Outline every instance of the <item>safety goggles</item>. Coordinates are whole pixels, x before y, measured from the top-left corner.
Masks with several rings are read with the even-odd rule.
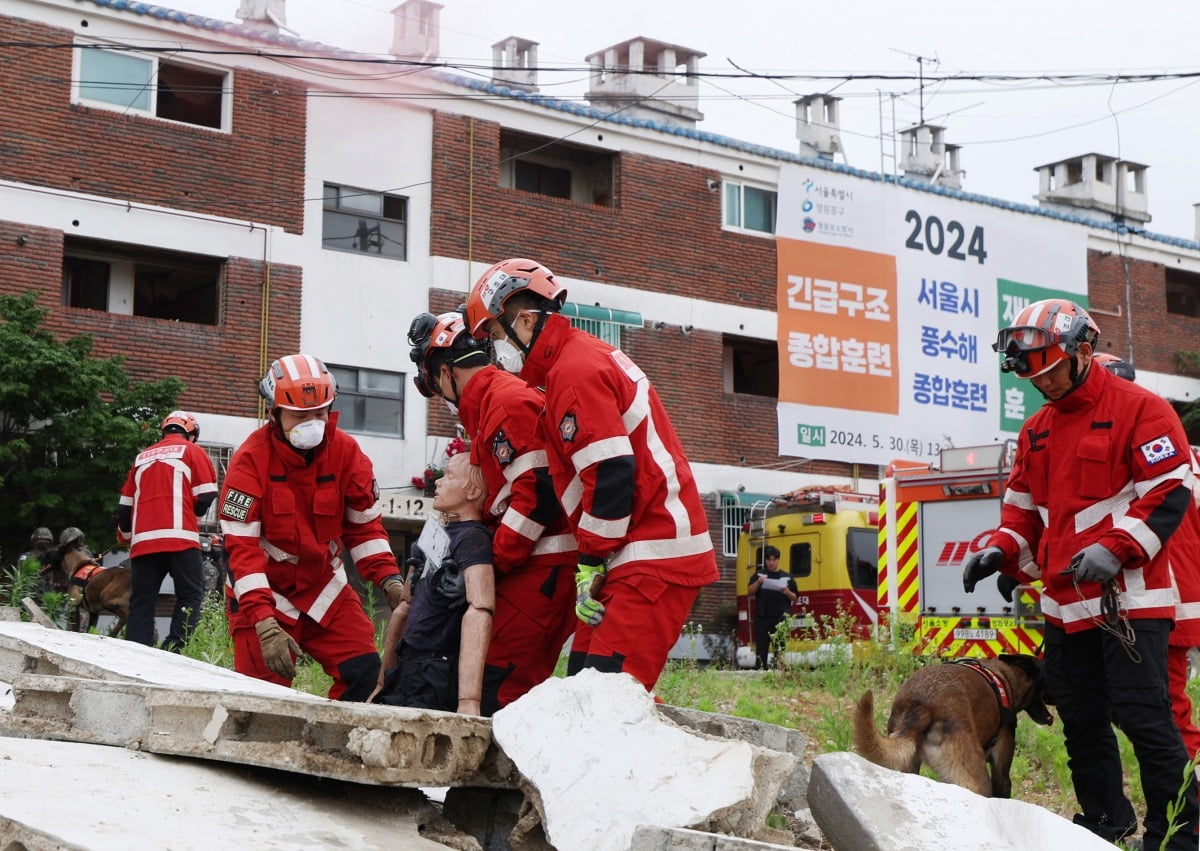
[[[1001,372],[1011,372],[1024,379],[1032,378],[1047,372],[1059,362],[1068,358],[1062,335],[1037,326],[1015,326],[1000,330],[993,350],[1004,355],[1001,364]]]

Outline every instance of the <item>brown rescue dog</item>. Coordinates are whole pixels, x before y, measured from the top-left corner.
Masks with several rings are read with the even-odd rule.
[[[885,736],[879,733],[875,722],[873,693],[868,689],[858,702],[854,720],[856,750],[864,758],[893,770],[917,773],[922,763],[928,764],[942,781],[960,785],[982,795],[1005,798],[1011,795],[1010,769],[1014,752],[1017,712],[1024,711],[1039,724],[1050,725],[1054,719],[1045,705],[1041,663],[1032,656],[1007,654],[991,659],[930,665],[915,672],[901,687],[893,702]]]

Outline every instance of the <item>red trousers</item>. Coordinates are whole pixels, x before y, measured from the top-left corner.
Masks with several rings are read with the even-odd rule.
[[[364,701],[377,683],[380,661],[375,642],[374,626],[363,610],[360,600],[352,587],[344,587],[331,607],[328,625],[324,627],[304,614],[295,624],[289,623],[276,613],[279,624],[300,646],[304,653],[316,660],[333,680],[328,697],[335,699]],[[290,681],[268,670],[262,658],[261,645],[254,625],[231,610],[229,620],[234,649],[234,671],[266,681],[290,686]]]
[[[625,672],[631,674],[651,692],[666,663],[669,652],[681,635],[684,623],[700,590],[698,586],[675,585],[647,575],[630,575],[619,571],[607,577],[598,598],[606,607],[603,620],[596,628],[579,623],[572,644],[568,674],[574,674],[587,667],[609,672]]]
[[[1179,729],[1190,757],[1200,753],[1200,732],[1195,725],[1193,707],[1186,690],[1188,675],[1188,647],[1169,645],[1167,654],[1168,685],[1174,719]]]

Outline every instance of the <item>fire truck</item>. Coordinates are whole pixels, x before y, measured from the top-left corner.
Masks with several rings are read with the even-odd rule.
[[[791,611],[793,639],[788,651],[798,650],[801,642],[817,635],[820,623],[852,621],[864,638],[877,622],[876,586],[878,495],[858,493],[836,487],[807,488],[755,503],[739,537],[736,561],[736,585],[738,621],[736,654],[738,667],[754,667],[753,602],[747,587],[754,572],[763,568],[765,546],[774,545],[780,552],[780,570],[791,575],[799,593]]]
[[[1002,444],[941,450],[939,465],[897,461],[888,466],[881,488],[877,601],[882,622],[890,628],[893,639],[907,639],[910,631],[916,652],[953,657],[993,657],[1002,653],[1035,653],[1042,640],[1039,585],[1017,587],[1012,604],[1004,600],[992,579],[979,583],[972,595],[963,592],[961,576],[965,560],[984,546],[999,523],[1003,493],[1015,450],[1014,441]]]
[[[983,547],[999,523],[1001,502],[1016,445],[1011,441],[1001,445],[943,449],[937,464],[898,460],[889,464],[877,495],[818,488],[798,491],[755,504],[739,538],[736,573],[738,609],[737,660],[740,667],[754,666],[753,600],[748,593],[749,578],[763,562],[762,549],[771,544],[781,551],[780,569],[792,575],[800,594],[792,609],[792,639],[788,653],[810,649],[809,640],[820,637],[819,623],[850,624],[862,638],[870,635],[899,644],[911,643],[915,652],[951,657],[993,657],[1001,653],[1034,653],[1042,640],[1039,585],[1018,587],[1012,604],[1005,601],[991,580],[980,583],[973,594],[963,592],[961,575],[966,558]]]

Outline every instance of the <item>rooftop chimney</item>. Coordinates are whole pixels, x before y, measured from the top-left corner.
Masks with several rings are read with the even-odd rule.
[[[960,164],[960,146],[945,143],[945,127],[922,123],[901,131],[901,167],[906,178],[956,189],[961,188],[965,173]]]
[[[286,21],[285,0],[241,0],[240,6],[235,16],[246,25],[276,32],[280,29],[286,29]]]
[[[1152,219],[1148,211],[1146,183],[1147,166],[1096,153],[1090,153],[1040,166],[1035,169],[1039,177],[1039,189],[1036,198],[1043,207],[1069,212],[1088,211],[1105,213],[1118,222],[1133,221],[1143,225]]]
[[[646,119],[691,127],[704,117],[698,109],[698,61],[706,55],[692,49],[649,39],[640,36],[588,55],[586,59],[591,68],[591,82],[586,97],[596,108],[618,110],[622,116]]]
[[[830,95],[816,94],[803,97],[794,102],[796,109],[796,136],[800,143],[798,152],[803,156],[816,157],[832,161],[835,153],[843,153],[840,137],[839,103],[841,99]]]
[[[510,35],[509,38],[492,45],[493,67],[493,82],[529,91],[537,91],[537,51],[538,43]]]
[[[428,62],[436,60],[439,54],[439,15],[442,5],[428,0],[408,0],[392,10],[394,18],[394,32],[393,43],[389,51],[394,57],[419,62]]]

